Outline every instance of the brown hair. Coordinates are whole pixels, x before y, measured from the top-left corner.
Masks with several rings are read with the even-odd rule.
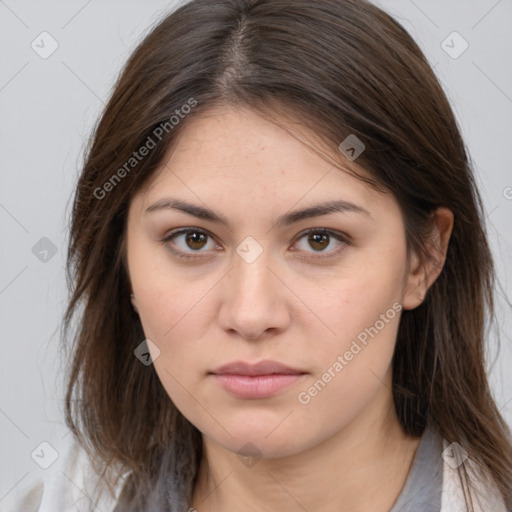
[[[73,317],[77,316],[66,400],[66,421],[111,486],[122,472],[131,472],[123,493],[124,510],[159,502],[159,510],[182,510],[191,495],[201,454],[201,434],[174,406],[151,366],[146,366],[134,357],[134,350],[145,337],[138,317],[131,307],[124,246],[127,211],[131,199],[163,163],[167,153],[187,120],[216,105],[228,104],[256,110],[273,120],[297,118],[343,159],[336,147],[350,134],[355,134],[367,147],[356,162],[373,176],[368,185],[393,193],[404,215],[408,247],[429,258],[426,246],[432,210],[443,205],[453,211],[455,220],[444,268],[420,307],[402,313],[393,362],[394,400],[400,422],[407,435],[418,437],[431,424],[448,442],[457,441],[481,469],[492,475],[508,506],[512,506],[512,445],[510,432],[491,395],[484,365],[484,337],[487,320],[493,320],[494,267],[484,228],[482,204],[473,178],[471,163],[446,96],[422,52],[399,23],[367,0],[192,0],[166,17],[148,34],[129,59],[91,139],[74,198],[67,274],[72,294],[65,314],[63,338],[68,339]],[[134,151],[147,143],[148,137],[157,142],[146,157],[127,167]],[[169,121],[183,105],[196,105],[176,123]],[[470,508],[469,481],[461,465],[466,499]]]

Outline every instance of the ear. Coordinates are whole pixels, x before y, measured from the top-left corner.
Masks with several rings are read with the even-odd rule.
[[[410,258],[406,278],[406,284],[403,302],[403,307],[406,311],[414,309],[420,305],[424,299],[430,287],[439,276],[445,263],[448,246],[453,227],[454,219],[453,213],[447,208],[441,207],[432,212],[432,230],[427,243],[427,249],[433,257],[424,260],[420,259],[418,255],[413,251]]]
[[[132,292],[130,296],[132,304],[134,310],[138,313],[137,300],[134,295]]]

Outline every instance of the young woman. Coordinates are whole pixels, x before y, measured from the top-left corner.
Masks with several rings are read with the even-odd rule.
[[[165,18],[145,39],[131,56],[95,131],[75,195],[69,253],[69,276],[74,286],[65,321],[68,342],[76,319],[75,341],[67,398],[67,421],[77,441],[60,474],[38,494],[39,510],[176,511],[220,512],[276,510],[330,512],[462,511],[503,512],[512,508],[512,437],[491,396],[484,366],[484,325],[492,317],[494,272],[469,159],[449,103],[419,47],[395,20],[375,6],[363,0],[192,0]]]

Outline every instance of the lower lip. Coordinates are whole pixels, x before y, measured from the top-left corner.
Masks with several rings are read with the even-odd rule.
[[[298,381],[305,374],[276,374],[256,376],[252,376],[228,374],[213,374],[217,381],[229,392],[241,398],[251,399],[260,398],[266,398],[274,395],[284,388]]]

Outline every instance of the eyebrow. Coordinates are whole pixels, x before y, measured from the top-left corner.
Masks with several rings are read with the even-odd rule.
[[[362,207],[354,203],[343,200],[333,200],[284,214],[276,219],[273,227],[278,227],[287,226],[304,219],[316,217],[333,213],[342,213],[351,212],[365,215],[371,219],[372,217],[369,211]],[[187,213],[201,219],[219,223],[229,228],[229,221],[221,215],[206,207],[191,204],[184,201],[168,197],[161,199],[146,209],[145,213],[173,209]]]

